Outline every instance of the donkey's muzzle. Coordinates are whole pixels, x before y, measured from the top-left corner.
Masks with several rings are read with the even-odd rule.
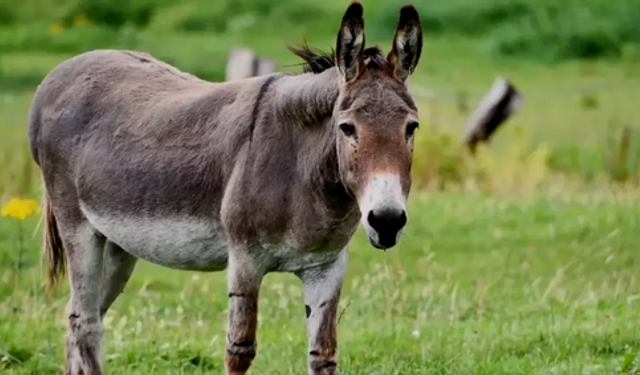
[[[392,208],[385,208],[383,209],[371,210],[367,216],[367,222],[374,233],[369,233],[369,240],[373,246],[382,249],[387,249],[395,246],[399,239],[401,233],[407,222],[406,212],[402,209]]]

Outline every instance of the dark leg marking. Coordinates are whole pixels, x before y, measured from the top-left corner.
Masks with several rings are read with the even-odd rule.
[[[244,249],[235,249],[238,252],[230,251],[229,258],[228,284],[229,308],[228,325],[226,341],[225,370],[226,375],[244,375],[251,365],[252,361],[256,356],[257,350],[257,342],[256,338],[258,303],[260,286],[264,273],[255,263],[251,256],[244,252]]]

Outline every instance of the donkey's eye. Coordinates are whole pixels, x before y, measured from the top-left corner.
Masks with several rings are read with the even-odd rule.
[[[419,126],[419,123],[415,121],[412,121],[408,123],[406,129],[406,135],[407,139],[411,138],[414,134],[417,128],[418,130]]]
[[[354,125],[352,123],[346,122],[342,122],[344,123],[340,123],[339,126],[340,130],[345,134],[343,135],[350,137],[354,135],[355,135],[356,130]]]

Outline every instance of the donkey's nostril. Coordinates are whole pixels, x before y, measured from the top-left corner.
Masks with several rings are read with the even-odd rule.
[[[407,217],[405,211],[401,209],[389,208],[382,209],[375,209],[370,211],[368,215],[367,220],[372,229],[373,229],[382,237],[391,237],[395,241],[397,234],[407,223]]]

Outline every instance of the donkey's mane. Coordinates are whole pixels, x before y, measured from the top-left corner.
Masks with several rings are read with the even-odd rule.
[[[336,66],[336,60],[335,51],[332,47],[330,54],[317,49],[313,49],[304,43],[300,46],[295,46],[289,47],[289,50],[297,56],[303,59],[303,70],[306,74],[310,72],[316,74],[321,73],[331,68]],[[390,68],[390,63],[384,55],[381,49],[377,45],[364,49],[363,54],[363,59],[367,68],[383,70]]]

